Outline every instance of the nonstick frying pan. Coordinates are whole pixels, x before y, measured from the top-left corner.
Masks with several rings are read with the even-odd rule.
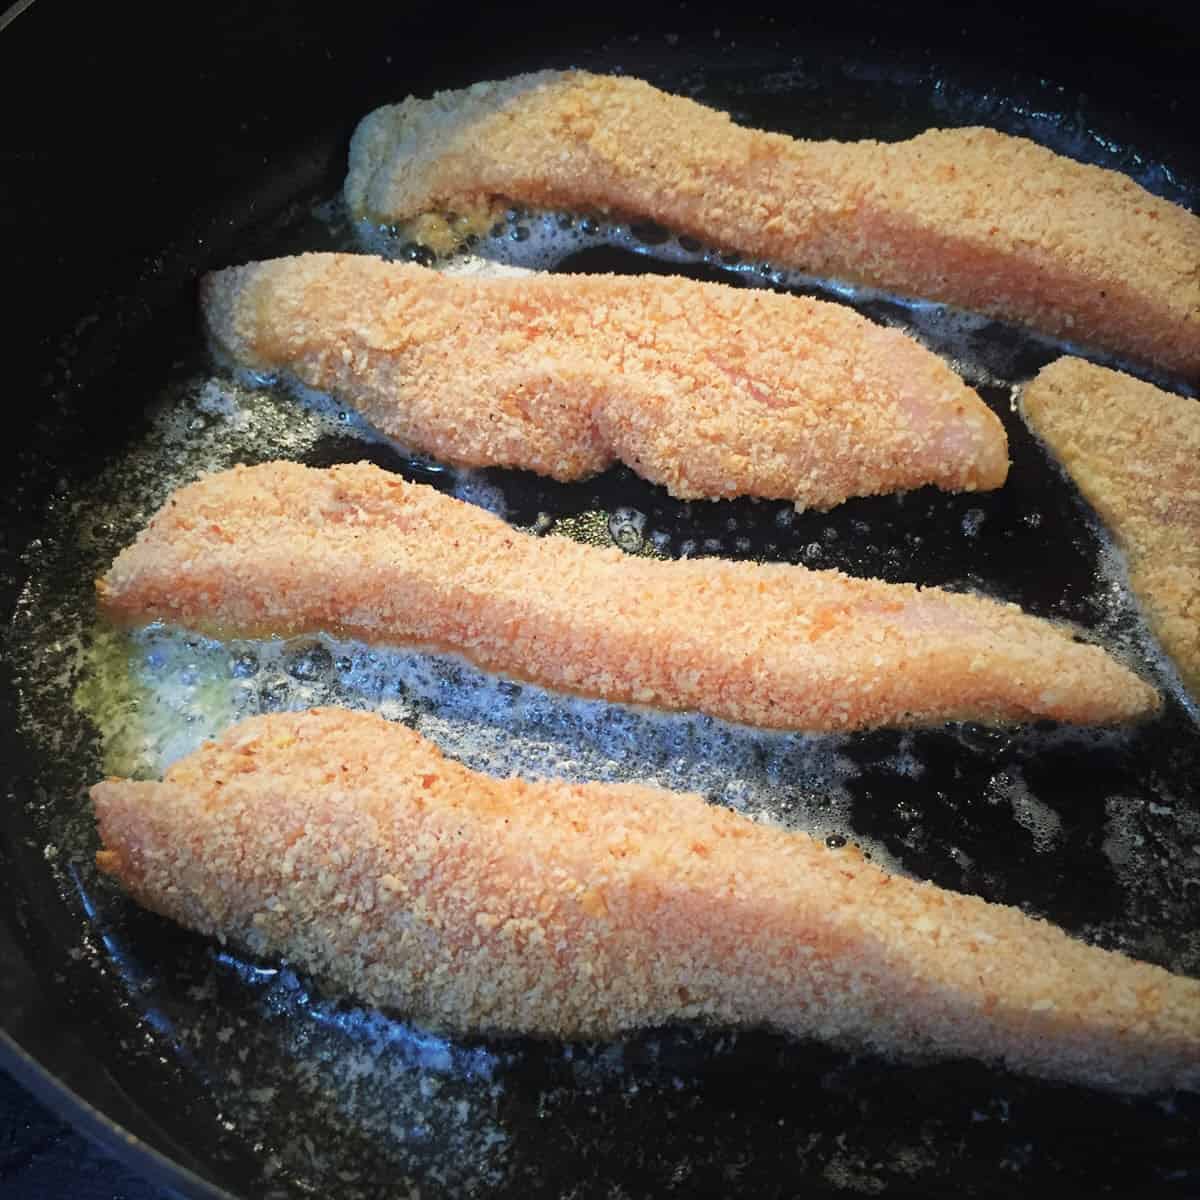
[[[1192,79],[1200,18],[1162,6],[1095,6],[1084,23],[1032,4],[966,14],[954,6],[839,5],[835,11],[775,17],[690,5],[657,16],[611,4],[595,10],[218,4],[170,16],[148,5],[84,11],[41,0],[0,34],[0,84],[5,104],[3,220],[9,285],[5,366],[9,401],[0,572],[6,640],[0,687],[5,787],[0,808],[0,1021],[6,1066],[85,1129],[179,1192],[197,1196],[710,1195],[849,1191],[917,1195],[1200,1194],[1197,1096],[1126,1099],[1019,1078],[977,1063],[898,1064],[760,1033],[659,1029],[609,1045],[440,1039],[333,997],[286,965],[252,962],[138,911],[95,876],[85,787],[102,773],[97,730],[74,701],[95,632],[86,619],[90,580],[137,528],[158,482],[197,470],[205,452],[264,457],[284,449],[317,464],[364,456],[446,488],[462,481],[338,428],[336,414],[294,438],[283,399],[246,439],[222,438],[222,410],[200,403],[197,380],[214,377],[195,323],[195,280],[204,269],[341,241],[334,198],[353,122],[376,103],[552,64],[629,71],[733,111],[740,120],[805,136],[902,137],[931,125],[989,123],[1132,174],[1152,189],[1197,209],[1200,178]],[[514,473],[488,473],[471,483],[518,524],[619,542],[635,512],[649,550],[777,559],[986,591],[1090,628],[1169,689],[1165,715],[1134,732],[1080,735],[1048,728],[1001,732],[964,726],[817,745],[760,738],[701,721],[658,727],[637,716],[570,716],[433,664],[400,715],[460,735],[459,745],[549,746],[547,761],[611,762],[619,742],[632,773],[667,778],[732,753],[736,780],[713,800],[753,805],[764,794],[773,816],[853,839],[910,873],[1026,908],[1094,941],[1200,975],[1200,747],[1195,716],[1147,641],[1093,519],[1010,410],[1009,386],[1055,355],[1054,347],[988,322],[953,329],[935,313],[874,300],[863,311],[908,326],[972,370],[1009,429],[1014,465],[1010,486],[993,496],[884,498],[791,518],[783,505],[678,505],[623,470],[566,488]],[[579,270],[660,270],[633,236],[623,249],[589,244],[565,264]],[[686,270],[748,286],[771,285],[771,269],[709,260]],[[812,780],[837,777],[833,808]]]

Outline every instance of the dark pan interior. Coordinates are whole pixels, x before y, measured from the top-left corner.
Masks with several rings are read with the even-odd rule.
[[[274,964],[248,962],[137,910],[95,878],[84,788],[101,774],[97,731],[71,702],[79,667],[60,614],[85,608],[91,579],[140,524],[119,470],[148,429],[147,404],[210,369],[195,323],[194,280],[204,269],[338,242],[341,233],[313,212],[338,192],[349,130],[372,104],[548,64],[627,70],[733,111],[740,120],[805,136],[902,137],[933,124],[989,123],[1122,170],[1196,211],[1200,166],[1190,89],[1196,18],[1151,4],[1132,30],[1121,7],[1099,5],[1086,29],[1035,8],[985,16],[854,4],[818,18],[751,21],[705,6],[645,14],[409,9],[401,19],[364,6],[208,6],[189,32],[153,8],[69,15],[43,0],[0,35],[0,82],[8,120],[1,214],[10,269],[9,397],[0,571],[5,638],[0,697],[5,772],[0,830],[0,1017],[13,1067],[97,1136],[126,1147],[142,1168],[187,1192],[251,1197],[527,1194],[531,1196],[780,1195],[844,1190],[907,1195],[1200,1194],[1199,1097],[1120,1098],[1023,1079],[976,1063],[898,1064],[763,1033],[656,1030],[610,1045],[442,1040],[324,995],[314,982]],[[746,740],[777,793],[776,814],[862,841],[914,875],[1026,908],[1094,941],[1200,976],[1200,746],[1195,713],[1171,691],[1163,717],[1131,732],[1080,736],[1049,728],[1001,733],[968,727],[865,735],[835,748],[848,761],[842,806],[823,823],[791,742]],[[1011,484],[992,496],[879,498],[792,518],[784,504],[678,504],[622,469],[572,487],[499,471],[486,478],[514,523],[607,541],[618,509],[639,511],[658,551],[770,559],[981,590],[1087,627],[1171,687],[1114,580],[1097,525],[1010,410],[1008,385],[1055,356],[1055,348],[991,324],[969,333],[971,361],[1003,365],[980,391],[1006,422],[1013,453]],[[329,432],[303,450],[315,464],[365,457],[444,487],[452,480],[388,449]],[[580,271],[666,269],[631,251],[592,247],[563,264]],[[698,757],[740,735],[700,721],[687,729],[686,753]],[[753,286],[771,279],[703,265],[690,274]],[[909,310],[878,300],[863,310],[911,326]],[[547,739],[599,739],[587,723],[555,727]],[[503,732],[507,712],[480,715]]]

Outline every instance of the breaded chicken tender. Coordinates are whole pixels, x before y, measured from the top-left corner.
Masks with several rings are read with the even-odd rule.
[[[345,195],[354,214],[381,222],[418,222],[415,233],[436,244],[439,226],[427,215],[451,212],[487,224],[496,208],[512,202],[553,209],[598,210],[620,217],[644,217],[712,244],[807,273],[950,303],[1194,376],[1200,374],[1200,219],[1115,172],[1071,161],[1030,141],[983,128],[932,130],[900,143],[809,141],[735,126],[727,115],[632,78],[545,71],[379,108],[361,122],[352,143]]]
[[[683,279],[550,275],[485,278],[453,276],[358,255],[312,254],[224,270],[208,277],[203,288],[204,315],[219,347],[241,365],[286,373],[357,408],[379,429],[409,446],[458,465],[521,467],[564,480],[595,474],[618,459],[680,498],[714,498],[750,494],[823,509],[854,496],[905,490],[931,483],[953,491],[994,488],[1005,482],[1008,464],[1006,435],[997,417],[940,359],[900,332],[879,327],[840,305]]]
[[[413,644],[458,652],[480,667],[554,688],[608,700],[703,712],[750,725],[819,731],[967,719],[1010,723],[1043,717],[1090,724],[1119,721],[1149,714],[1159,703],[1154,690],[1097,646],[1076,643],[1070,631],[993,600],[782,565],[760,565],[713,560],[658,561],[517,531],[492,514],[364,463],[321,470],[278,461],[214,474],[177,491],[97,584],[102,610],[118,622],[165,621],[220,635],[288,635],[324,630],[377,643]]]
[[[705,804],[700,797],[646,787],[490,778],[449,760],[415,732],[371,714],[322,709],[251,718],[171,767],[162,783],[109,780],[91,789],[103,845],[97,862],[140,903],[196,931],[230,940],[260,956],[282,956],[364,1000],[441,1029],[595,1038],[681,1019],[777,1029],[898,1055],[971,1056],[1040,1076],[1132,1092],[1200,1085],[1200,982],[1081,943],[1018,910],[888,874],[851,849],[832,850],[810,838]]]
[[[1072,358],[1062,358],[1043,369],[1024,390],[1021,409],[1029,425],[1053,453],[1110,530],[1127,559],[1130,582],[1158,639],[1177,665],[1187,688],[1200,699],[1200,401],[1175,395],[1124,374]]]

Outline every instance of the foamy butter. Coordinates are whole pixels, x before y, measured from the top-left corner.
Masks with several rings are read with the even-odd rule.
[[[331,705],[372,711],[410,725],[465,765],[493,775],[643,783],[699,794],[756,818],[824,837],[851,837],[849,781],[858,770],[844,754],[846,735],[801,736],[754,730],[693,713],[674,714],[570,696],[481,672],[460,657],[317,636],[287,639],[218,641],[157,623],[136,632],[107,634],[93,648],[87,683],[76,697],[105,731],[105,772],[137,778],[160,778],[167,767],[234,722],[259,713]],[[881,843],[856,837],[877,862],[901,869]]]
[[[1040,852],[1047,853],[1056,847],[1062,835],[1062,820],[1058,813],[1047,803],[1039,798],[1028,786],[1019,768],[1011,767],[994,775],[990,783],[991,796],[996,800],[1010,803],[1015,820],[1031,834],[1035,848]]]

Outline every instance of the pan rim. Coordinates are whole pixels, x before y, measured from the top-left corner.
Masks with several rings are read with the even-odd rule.
[[[240,1200],[235,1194],[205,1179],[104,1113],[45,1066],[4,1028],[0,1026],[0,1067],[57,1117],[70,1125],[96,1146],[136,1172],[155,1186],[166,1187],[191,1200]]]

